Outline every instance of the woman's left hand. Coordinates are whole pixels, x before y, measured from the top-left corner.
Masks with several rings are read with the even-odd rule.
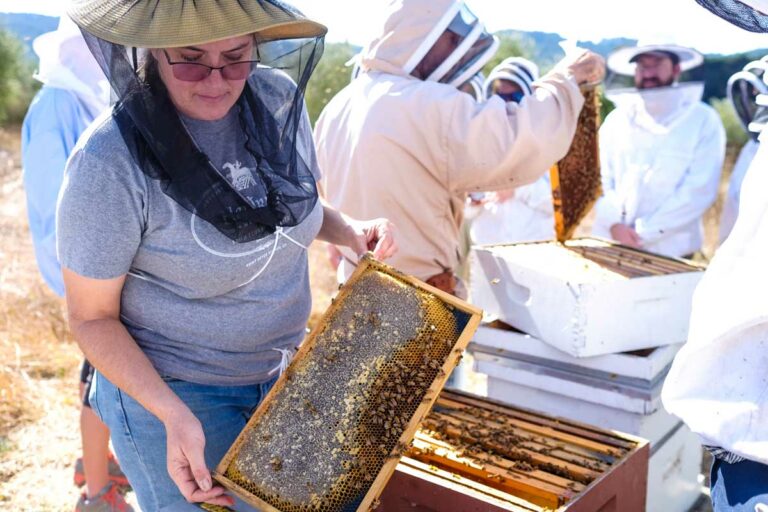
[[[398,248],[395,235],[395,225],[388,220],[383,218],[366,221],[350,221],[351,235],[350,241],[346,245],[352,249],[360,256],[364,255],[367,251],[372,251],[375,258],[379,260],[385,260],[391,257],[397,252]]]

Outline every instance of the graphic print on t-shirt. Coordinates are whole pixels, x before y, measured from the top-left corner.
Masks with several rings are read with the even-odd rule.
[[[254,208],[262,208],[267,206],[267,192],[265,186],[261,181],[254,178],[254,170],[241,164],[237,159],[234,163],[228,162],[224,163],[222,167],[227,173],[226,177],[230,184],[239,194],[246,201]]]
[[[252,271],[249,278],[240,285],[242,286],[255,280],[264,273],[277,253],[292,246],[302,251],[306,251],[315,234],[311,223],[285,228],[277,226],[275,233],[256,241],[242,244],[234,241],[223,235],[204,220],[197,215],[196,211],[205,208],[206,201],[216,198],[215,187],[211,187],[205,194],[190,218],[190,229],[193,239],[197,246],[209,254],[220,258],[237,259],[243,258],[242,262],[245,267]],[[307,220],[314,218],[315,214],[310,216]]]

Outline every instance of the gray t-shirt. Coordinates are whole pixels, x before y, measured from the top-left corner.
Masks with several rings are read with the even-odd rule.
[[[302,341],[312,303],[309,288],[307,248],[318,233],[323,217],[320,202],[300,225],[250,243],[237,244],[163,194],[158,181],[146,177],[133,160],[112,117],[104,116],[93,125],[89,134],[80,141],[69,162],[60,195],[57,216],[58,255],[62,265],[82,276],[98,279],[112,279],[127,274],[121,301],[121,320],[162,376],[213,385],[237,385],[263,382],[274,376],[282,355],[276,350],[294,347]],[[253,159],[244,149],[236,106],[227,117],[214,123],[182,119],[193,138],[219,169],[227,169],[234,180]],[[299,137],[300,150],[319,179],[309,125],[306,118]]]

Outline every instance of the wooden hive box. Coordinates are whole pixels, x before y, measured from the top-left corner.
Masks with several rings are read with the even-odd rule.
[[[623,352],[686,342],[693,292],[703,274],[703,267],[689,261],[663,257],[596,238],[583,238],[564,242],[541,242],[475,247],[472,271],[472,301],[483,309],[489,318],[498,319],[575,357],[584,357]]]
[[[645,510],[649,448],[647,442],[633,437],[527,411],[463,393],[444,391],[439,398],[432,413],[426,418],[413,443],[381,497],[381,510],[387,512],[495,512],[499,511],[640,512]]]
[[[402,451],[408,445],[480,322],[481,312],[464,302],[366,257],[338,294],[330,308],[301,347],[290,366],[274,386],[216,469],[215,478],[246,502],[266,512],[292,512],[316,510],[338,512],[370,510],[394,470]]]

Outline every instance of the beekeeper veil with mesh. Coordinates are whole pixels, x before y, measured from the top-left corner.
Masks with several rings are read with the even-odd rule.
[[[113,115],[135,162],[149,178],[159,181],[165,194],[189,211],[208,222],[228,238],[241,243],[257,240],[272,233],[279,227],[295,226],[304,220],[317,203],[317,193],[308,150],[297,140],[307,129],[304,96],[306,85],[322,53],[325,27],[307,19],[296,9],[278,0],[225,0],[194,2],[179,0],[72,0],[67,13],[81,29],[91,51],[107,76],[117,100]],[[244,135],[244,146],[254,163],[248,187],[235,186],[225,171],[216,167],[186,129],[159,75],[151,49],[189,47],[250,34],[254,37],[254,54],[245,61],[232,63],[218,69],[224,79],[248,80],[235,106]],[[214,70],[198,64],[173,73],[180,80],[194,81],[204,79]]]
[[[756,140],[765,125],[768,109],[759,103],[765,103],[768,98],[768,86],[765,81],[768,77],[768,62],[764,59],[748,63],[743,70],[736,73],[729,78],[727,85],[727,95],[733,106],[745,130],[753,140]]]
[[[613,75],[606,81],[606,95],[619,109],[635,111],[637,122],[649,125],[668,125],[702,99],[705,85],[701,82],[680,80],[680,75],[703,64],[703,55],[694,49],[661,41],[640,41],[637,46],[620,48],[609,55],[606,65]],[[670,73],[669,62],[674,72]]]
[[[762,131],[768,122],[768,97],[763,86],[768,84],[768,76],[766,76],[766,56],[760,61],[752,62],[746,66],[743,73],[738,73],[729,80],[728,93],[743,123],[747,122],[747,128],[753,138]],[[768,0],[696,0],[697,3],[734,25],[751,32],[768,33]],[[757,80],[745,73],[751,73],[761,80]]]
[[[475,76],[495,53],[499,44],[498,39],[487,32],[484,25],[461,0],[392,0],[389,4],[381,34],[362,50],[360,62],[363,71],[374,70],[401,75],[409,75],[420,79],[448,84],[458,88]]]
[[[510,57],[505,59],[493,69],[484,83],[485,94],[487,98],[498,95],[507,102],[511,102],[520,103],[525,96],[533,94],[533,82],[539,79],[539,69],[537,65],[530,60],[520,57]],[[508,92],[504,87],[504,81],[514,85],[515,92]]]
[[[38,71],[33,77],[47,86],[72,91],[93,119],[109,105],[109,85],[101,69],[91,54],[79,29],[67,15],[60,18],[57,30],[40,35],[33,42],[33,48],[39,59]]]
[[[697,3],[729,22],[745,30],[763,33],[768,32],[768,0],[696,0]]]

